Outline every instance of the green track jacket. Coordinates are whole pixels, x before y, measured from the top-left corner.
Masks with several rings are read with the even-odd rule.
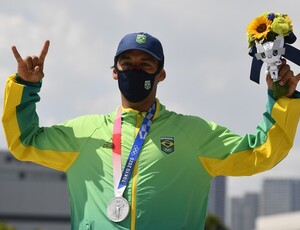
[[[40,127],[38,116],[36,112],[36,103],[40,100],[38,93],[41,87],[41,83],[24,83],[14,74],[8,79],[5,91],[4,107],[2,120],[9,149],[16,158],[23,161],[29,161],[61,171],[66,172],[70,199],[72,230],[102,230],[120,229],[143,230],[163,230],[204,229],[208,197],[211,179],[215,176],[239,176],[250,175],[270,169],[282,160],[288,153],[293,144],[300,113],[300,99],[282,98],[275,102],[270,93],[268,97],[267,110],[263,116],[263,120],[256,130],[256,134],[249,134],[242,136],[234,134],[228,129],[194,116],[188,116],[169,111],[157,100],[157,108],[150,131],[145,141],[128,186],[124,193],[124,197],[129,201],[131,207],[130,214],[123,222],[115,223],[106,218],[107,203],[114,197],[113,185],[112,152],[112,134],[114,121],[117,110],[107,115],[88,115],[79,117],[62,124],[49,127]],[[122,164],[125,164],[136,134],[145,114],[134,110],[122,108]],[[295,92],[295,97],[299,97],[299,93]]]

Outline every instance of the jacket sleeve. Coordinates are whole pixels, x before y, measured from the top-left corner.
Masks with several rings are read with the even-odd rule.
[[[204,150],[205,154],[199,155],[199,159],[206,170],[210,175],[215,176],[221,175],[226,176],[244,176],[254,174],[271,169],[273,167],[286,157],[293,145],[300,114],[300,93],[296,91],[293,98],[281,98],[275,101],[270,90],[268,96],[267,109],[263,116],[263,121],[257,126],[255,134],[249,134],[242,136],[237,135],[224,128],[211,123],[211,133],[208,137]]]
[[[79,152],[79,147],[75,139],[75,134],[73,128],[66,125],[58,125],[50,127],[39,127],[39,119],[36,110],[36,104],[40,99],[38,93],[41,87],[41,83],[31,83],[22,81],[16,74],[9,77],[7,81],[5,90],[3,112],[2,117],[2,121],[9,151],[18,159],[24,161],[30,161],[61,171],[66,171],[78,156]]]

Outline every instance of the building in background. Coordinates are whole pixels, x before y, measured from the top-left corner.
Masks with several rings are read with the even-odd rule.
[[[300,210],[300,179],[277,179],[267,179],[263,181],[263,186],[261,192],[257,193],[246,193],[245,196],[231,199],[231,230],[251,230],[256,229],[260,230],[265,229],[275,229],[271,223],[274,220],[278,221],[291,218],[292,223],[295,218],[294,216],[295,212]],[[277,228],[276,229],[286,230],[290,228]],[[298,221],[298,229],[300,230],[300,222]],[[272,215],[272,218],[267,218]]]
[[[231,208],[231,214],[232,218],[231,219],[231,230],[251,230],[255,229],[255,221],[257,217],[258,213],[258,209],[259,195],[256,193],[246,193],[244,197],[240,198],[234,198],[232,199]]]
[[[65,175],[64,173],[60,172],[30,163],[17,161],[9,152],[4,151],[0,151],[0,222],[3,221],[15,227],[19,230],[32,230],[36,229],[51,230],[70,230],[70,218],[67,187]]]
[[[260,207],[260,211],[259,215],[261,216],[270,215],[295,211],[300,210],[300,179],[268,179],[264,180],[261,195]]]
[[[231,228],[229,229],[234,230],[241,230],[243,225],[243,214],[241,211],[243,207],[243,198],[237,197],[231,199],[231,222],[230,220],[231,226],[230,224]]]
[[[225,223],[225,219],[226,193],[226,177],[220,176],[218,176],[213,179],[211,183],[211,188],[209,194],[208,209],[208,213],[211,214],[218,216],[222,222],[223,223]]]

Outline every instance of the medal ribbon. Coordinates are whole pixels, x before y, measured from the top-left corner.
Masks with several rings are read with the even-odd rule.
[[[137,135],[134,142],[129,155],[123,171],[121,176],[121,161],[122,163],[121,156],[121,123],[122,107],[119,107],[115,120],[114,124],[113,133],[113,170],[114,186],[115,196],[120,197],[122,196],[126,188],[131,176],[135,164],[140,152],[145,139],[149,131],[152,124],[152,120],[154,116],[156,107],[156,102],[155,100],[147,113],[144,119]]]

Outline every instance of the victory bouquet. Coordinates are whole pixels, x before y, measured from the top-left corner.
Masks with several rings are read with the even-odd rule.
[[[266,64],[266,74],[269,74],[273,80],[273,86],[274,98],[278,98],[287,94],[288,92],[288,85],[283,86],[279,85],[280,77],[278,74],[279,68],[282,62],[282,56],[294,62],[299,65],[300,63],[300,51],[286,43],[292,44],[296,41],[296,37],[293,32],[292,22],[287,14],[271,13],[265,13],[255,19],[247,26],[247,32],[248,48],[250,49],[249,54],[253,57],[251,71],[250,79],[258,83],[259,83],[260,70],[264,62]]]

